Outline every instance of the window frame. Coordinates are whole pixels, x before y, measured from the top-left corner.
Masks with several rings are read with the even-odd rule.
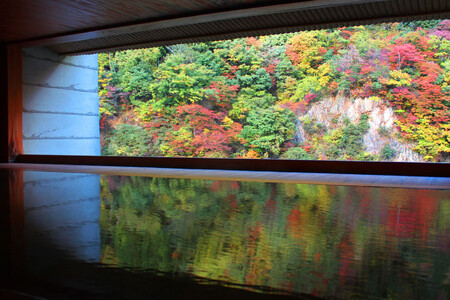
[[[311,173],[350,174],[379,175],[410,176],[442,177],[450,177],[450,163],[402,162],[357,161],[310,160],[257,159],[212,158],[159,157],[130,157],[108,156],[87,156],[65,155],[37,155],[19,154],[13,163],[81,165],[98,166],[143,167],[164,168],[197,169],[252,171],[292,172]]]
[[[130,157],[96,156],[56,155],[34,155],[24,154],[23,149],[22,114],[22,47],[14,45],[0,44],[0,118],[1,122],[0,135],[0,162],[5,163],[59,164],[74,165],[138,167],[176,168],[187,169],[208,169],[262,171],[319,173],[348,174],[391,175],[441,177],[450,177],[450,163],[404,162],[343,161],[319,160],[292,160],[270,159],[227,159],[168,157]]]

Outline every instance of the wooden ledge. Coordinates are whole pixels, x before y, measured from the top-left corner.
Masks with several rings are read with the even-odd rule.
[[[68,173],[85,173],[107,175],[136,176],[151,177],[182,178],[212,180],[239,181],[268,182],[306,184],[314,184],[358,186],[401,188],[442,189],[450,189],[450,178],[446,177],[393,176],[383,175],[366,175],[344,174],[316,173],[284,172],[223,170],[189,169],[171,168],[139,167],[96,166],[81,165],[42,164],[7,163],[9,164],[0,164],[0,169],[18,169],[28,171],[59,172]]]

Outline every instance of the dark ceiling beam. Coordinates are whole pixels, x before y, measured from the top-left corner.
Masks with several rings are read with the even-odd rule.
[[[99,38],[110,37],[118,35],[169,28],[197,24],[206,24],[211,22],[238,19],[239,18],[247,18],[279,13],[286,13],[294,11],[308,10],[322,8],[342,6],[369,3],[386,2],[390,0],[311,0],[298,2],[262,6],[250,8],[232,10],[202,14],[176,18],[152,21],[140,22],[132,24],[117,24],[110,26],[94,29],[80,31],[41,38],[31,39],[12,43],[21,47],[39,46],[88,40]]]
[[[138,49],[171,45],[196,42],[203,42],[215,40],[233,39],[245,36],[258,36],[260,31],[258,30],[247,30],[245,31],[240,31],[227,34],[203,35],[195,36],[191,36],[184,38],[170,39],[166,39],[149,42],[141,43],[122,44],[118,47],[98,47],[93,50],[66,52],[59,54],[68,55],[78,55],[119,51],[126,49]],[[345,20],[347,21],[331,22],[317,23],[310,25],[290,27],[270,27],[274,34],[291,32],[303,30],[311,30],[331,28],[346,26],[355,26],[355,20]],[[442,18],[443,13],[427,13],[425,14],[417,14],[396,16],[395,20],[409,21],[423,19],[427,19]],[[371,19],[363,19],[356,22],[358,25],[386,23],[391,22],[393,18],[373,18]]]

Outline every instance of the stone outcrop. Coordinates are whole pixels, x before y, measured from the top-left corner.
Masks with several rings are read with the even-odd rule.
[[[414,146],[412,143],[407,143],[396,138],[397,130],[395,124],[396,117],[392,108],[388,106],[385,100],[379,99],[361,98],[351,99],[340,93],[335,97],[326,98],[312,105],[310,109],[300,118],[307,116],[311,119],[323,125],[329,130],[344,126],[344,121],[346,118],[353,123],[358,123],[362,114],[366,114],[369,118],[368,120],[370,127],[368,131],[364,136],[364,141],[365,151],[374,155],[380,154],[384,146],[388,144],[395,150],[396,154],[392,161],[424,161],[420,154],[417,153],[413,150]],[[307,138],[301,125],[297,124],[297,138],[305,140]]]

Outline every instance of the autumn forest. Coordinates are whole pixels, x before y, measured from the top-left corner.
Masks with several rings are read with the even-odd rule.
[[[100,123],[103,155],[239,158],[324,159],[337,160],[391,160],[444,162],[450,159],[450,20],[422,21],[350,27],[201,43],[177,45],[99,54]]]

